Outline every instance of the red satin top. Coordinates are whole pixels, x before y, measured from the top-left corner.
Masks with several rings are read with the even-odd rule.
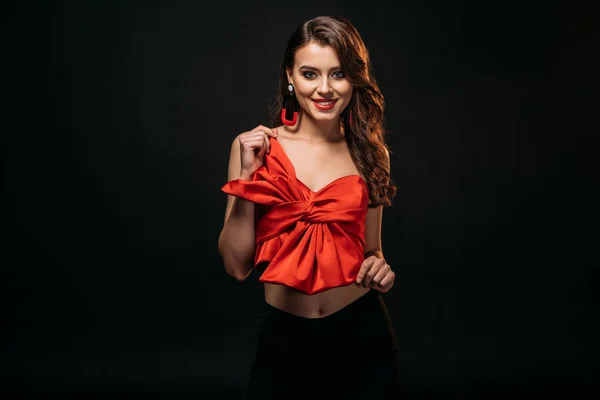
[[[337,179],[315,192],[297,179],[294,167],[277,140],[270,137],[271,149],[270,154],[265,155],[264,163],[254,174],[251,181],[233,180],[221,187],[225,193],[257,203],[255,267],[268,264],[258,281],[287,285],[308,294],[314,294],[335,287],[348,285],[354,282],[364,258],[364,232],[369,196],[368,186],[360,175],[349,175]]]

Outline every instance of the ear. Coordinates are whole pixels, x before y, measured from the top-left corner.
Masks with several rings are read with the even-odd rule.
[[[288,82],[289,83],[290,81],[293,85],[293,78],[292,80],[293,74],[293,67],[288,67],[287,69],[286,67],[286,71]]]

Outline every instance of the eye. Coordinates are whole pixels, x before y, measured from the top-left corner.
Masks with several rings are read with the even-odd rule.
[[[305,71],[302,73],[305,78],[310,79],[314,78],[316,76],[314,72],[312,71]]]
[[[345,77],[345,75],[343,71],[337,71],[333,73],[333,76],[336,78],[340,79]]]

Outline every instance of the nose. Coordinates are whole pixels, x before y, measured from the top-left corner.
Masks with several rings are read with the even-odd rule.
[[[329,84],[328,78],[327,76],[323,76],[317,89],[317,90],[320,95],[324,95],[329,94],[332,92],[332,88]]]

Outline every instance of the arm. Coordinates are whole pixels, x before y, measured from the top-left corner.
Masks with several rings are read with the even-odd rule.
[[[377,206],[379,207],[369,209],[367,213],[365,227],[365,259],[373,255],[379,258],[383,258],[382,248],[381,231],[382,222],[383,206]]]
[[[373,255],[379,258],[383,259],[381,233],[383,206],[377,206],[379,207],[369,209],[367,213],[365,228],[365,259]],[[386,149],[385,156],[386,154],[386,161],[388,165],[388,169],[391,170],[390,159],[389,153]]]
[[[248,277],[253,267],[254,256],[255,252],[255,230],[254,219],[255,207],[254,203],[243,199],[228,195],[224,224],[218,240],[218,251],[223,260],[227,274],[240,281],[242,281]],[[231,147],[228,171],[228,181],[236,179],[250,180],[251,176],[241,171],[240,143],[239,136],[233,142]]]
[[[365,259],[359,271],[356,282],[364,287],[371,287],[384,293],[390,290],[395,280],[395,274],[385,260],[382,250],[381,229],[382,223],[383,205],[378,207],[369,209],[367,213],[365,225],[365,249],[364,253]],[[389,153],[386,152],[388,167],[390,167],[390,160]]]

